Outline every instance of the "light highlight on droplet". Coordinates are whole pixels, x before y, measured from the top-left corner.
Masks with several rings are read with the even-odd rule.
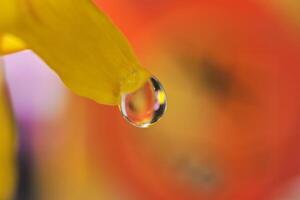
[[[123,94],[121,100],[120,109],[123,117],[131,124],[137,127],[144,128],[148,127],[158,121],[162,117],[166,110],[167,106],[167,100],[165,91],[161,84],[155,77],[151,77],[145,84],[143,87],[136,91],[131,93]]]

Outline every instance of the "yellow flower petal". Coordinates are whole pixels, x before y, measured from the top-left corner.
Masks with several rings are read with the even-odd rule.
[[[0,169],[0,199],[12,199],[16,179],[15,168],[15,156],[16,154],[14,129],[12,120],[10,111],[4,93],[3,79],[1,75],[1,67],[2,69],[1,58],[0,61],[0,164],[1,162]]]
[[[10,0],[1,0],[0,5],[0,31],[4,32],[8,32],[22,39],[28,47],[37,53],[61,78],[70,89],[79,95],[93,99],[99,103],[106,104],[115,105],[119,103],[121,93],[134,91],[143,85],[149,76],[149,73],[140,66],[128,43],[124,37],[105,15],[94,6],[91,1],[87,0]]]
[[[2,34],[4,35],[0,35],[0,54],[7,54],[14,53],[18,51],[20,51],[26,49],[26,44],[21,40],[13,35],[9,34]]]

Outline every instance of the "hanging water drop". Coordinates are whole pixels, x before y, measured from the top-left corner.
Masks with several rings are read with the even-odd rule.
[[[160,82],[156,78],[152,76],[144,85],[144,86],[136,91],[131,93],[123,94],[121,98],[120,110],[124,118],[131,124],[135,126],[140,128],[144,128],[148,127],[158,121],[162,117],[165,112],[167,107],[167,103],[166,94]]]

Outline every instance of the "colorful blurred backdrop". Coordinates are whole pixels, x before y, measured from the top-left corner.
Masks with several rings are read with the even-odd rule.
[[[1,62],[0,95],[0,199],[7,200],[144,200],[300,200],[300,194],[300,37],[300,3],[296,0],[184,0],[96,0],[96,4],[107,13],[127,37],[144,66],[161,80],[168,95],[168,109],[163,119],[155,125],[147,129],[138,129],[128,124],[123,120],[117,107],[104,106],[72,94],[42,60],[29,50],[3,57]]]

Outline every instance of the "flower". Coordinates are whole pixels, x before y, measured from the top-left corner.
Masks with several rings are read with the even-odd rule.
[[[123,5],[121,0],[102,2],[113,9],[116,4],[114,19],[119,20],[120,26],[127,27],[131,25],[130,38],[134,39],[146,61],[161,78],[168,93],[169,111],[160,124],[148,130],[136,130],[122,122],[118,114],[106,108],[98,108],[91,105],[91,114],[86,122],[91,123],[89,131],[91,151],[99,162],[99,166],[106,165],[116,183],[122,183],[122,192],[128,188],[129,199],[154,199],[159,200],[168,199],[177,200],[212,199],[232,200],[241,199],[246,200],[277,199],[277,194],[300,176],[299,147],[299,116],[300,104],[299,87],[300,73],[299,69],[300,59],[299,32],[289,21],[285,21],[278,12],[255,1],[224,0],[210,1],[203,0],[177,1],[173,0],[169,3],[155,4],[150,1],[127,1]]]
[[[88,0],[80,0],[76,1],[68,0],[62,0],[58,1],[54,0],[0,0],[0,56],[6,54],[26,49],[31,49],[38,55],[60,76],[63,81],[74,93],[94,100],[101,104],[114,105],[119,104],[121,94],[133,91],[139,88],[149,78],[149,72],[142,68],[125,38],[106,16],[100,11]],[[0,162],[0,199],[12,199],[16,178],[16,173],[14,165],[15,153],[13,133],[14,133],[13,121],[11,120],[9,108],[5,94],[3,81],[0,70]],[[4,66],[0,62],[0,69]]]
[[[2,0],[0,4],[0,33],[2,33],[2,55],[7,48],[10,53],[15,49],[19,50],[26,47],[37,53],[61,78],[66,85],[76,94],[90,98],[102,104],[116,105],[120,103],[120,94],[133,91],[139,88],[149,78],[149,72],[142,68],[125,38],[113,24],[107,16],[100,11],[88,0],[81,0],[77,1],[67,0],[60,1],[48,0],[41,1],[39,0],[19,1],[13,0]],[[5,33],[8,33],[19,39],[8,38]],[[12,44],[15,48],[10,48]],[[22,41],[21,43],[16,40]]]

